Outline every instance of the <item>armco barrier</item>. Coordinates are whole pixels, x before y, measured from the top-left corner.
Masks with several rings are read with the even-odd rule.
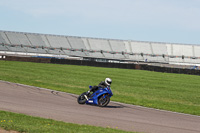
[[[133,64],[117,63],[99,62],[92,61],[80,60],[73,60],[65,59],[49,58],[45,58],[27,57],[20,57],[10,56],[6,56],[6,58],[0,58],[0,60],[11,61],[17,61],[32,62],[45,63],[62,64],[80,65],[89,66],[101,67],[116,68],[131,69],[135,69],[144,70],[160,72],[169,73],[190,74],[193,75],[200,75],[200,70],[191,69],[175,68],[166,67],[156,66],[144,64]]]
[[[61,59],[52,58],[51,61],[51,63],[60,64],[64,64],[79,65],[91,66],[102,67],[117,68],[132,69],[136,69],[136,65],[134,64],[130,64],[114,63],[98,62],[93,61],[77,60]]]
[[[45,63],[50,63],[51,59],[49,58],[41,58],[29,57],[25,57],[11,56],[5,56],[5,58],[1,58],[0,60],[11,61],[17,61],[30,62]]]
[[[168,73],[172,73],[187,74],[196,75],[200,75],[200,70],[189,69],[177,68],[164,67],[148,65],[146,64],[131,64],[115,63],[98,62],[92,61],[76,60],[60,59],[52,58],[51,61],[51,63],[59,64],[63,64],[80,65],[90,66],[103,67],[115,68],[132,69],[136,69],[152,71]]]
[[[190,69],[177,68],[163,67],[155,66],[145,65],[141,65],[141,70],[146,70],[159,72],[172,73],[187,74],[196,75],[200,75],[200,70]]]

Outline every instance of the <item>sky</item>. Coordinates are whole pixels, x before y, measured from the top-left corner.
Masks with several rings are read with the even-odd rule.
[[[196,44],[200,44],[200,0],[0,0],[0,30],[35,33],[50,34],[73,36],[89,37],[113,39],[131,40],[140,41],[166,42],[171,43]]]

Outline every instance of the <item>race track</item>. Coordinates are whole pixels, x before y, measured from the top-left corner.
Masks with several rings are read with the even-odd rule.
[[[0,110],[2,110],[14,112],[21,113],[33,116],[37,116],[66,122],[92,125],[96,126],[116,128],[128,131],[135,131],[149,133],[200,133],[200,116],[195,116],[176,113],[145,108],[137,106],[119,103],[111,102],[108,107],[103,108],[95,106],[87,105],[79,105],[77,102],[77,95],[69,94],[62,92],[54,91],[46,89],[34,87],[23,85],[0,81]]]

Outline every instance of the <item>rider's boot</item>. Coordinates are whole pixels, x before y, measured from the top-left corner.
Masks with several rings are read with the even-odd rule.
[[[86,93],[86,94],[89,98],[91,96],[91,92],[94,93],[94,89],[92,88],[90,88]]]
[[[90,94],[90,90],[86,92],[86,95],[89,96]]]

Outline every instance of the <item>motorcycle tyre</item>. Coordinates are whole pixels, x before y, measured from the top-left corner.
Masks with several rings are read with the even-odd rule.
[[[86,96],[86,92],[83,93],[77,98],[77,102],[80,104],[85,104],[87,100],[84,96],[85,94]],[[81,98],[82,98],[82,99],[81,100]]]
[[[104,95],[100,96],[100,98],[98,100],[98,106],[103,107],[107,106],[108,105],[110,101],[110,98],[107,94],[106,98],[106,102],[102,103],[104,104],[100,104],[101,102],[100,101],[103,96]]]

